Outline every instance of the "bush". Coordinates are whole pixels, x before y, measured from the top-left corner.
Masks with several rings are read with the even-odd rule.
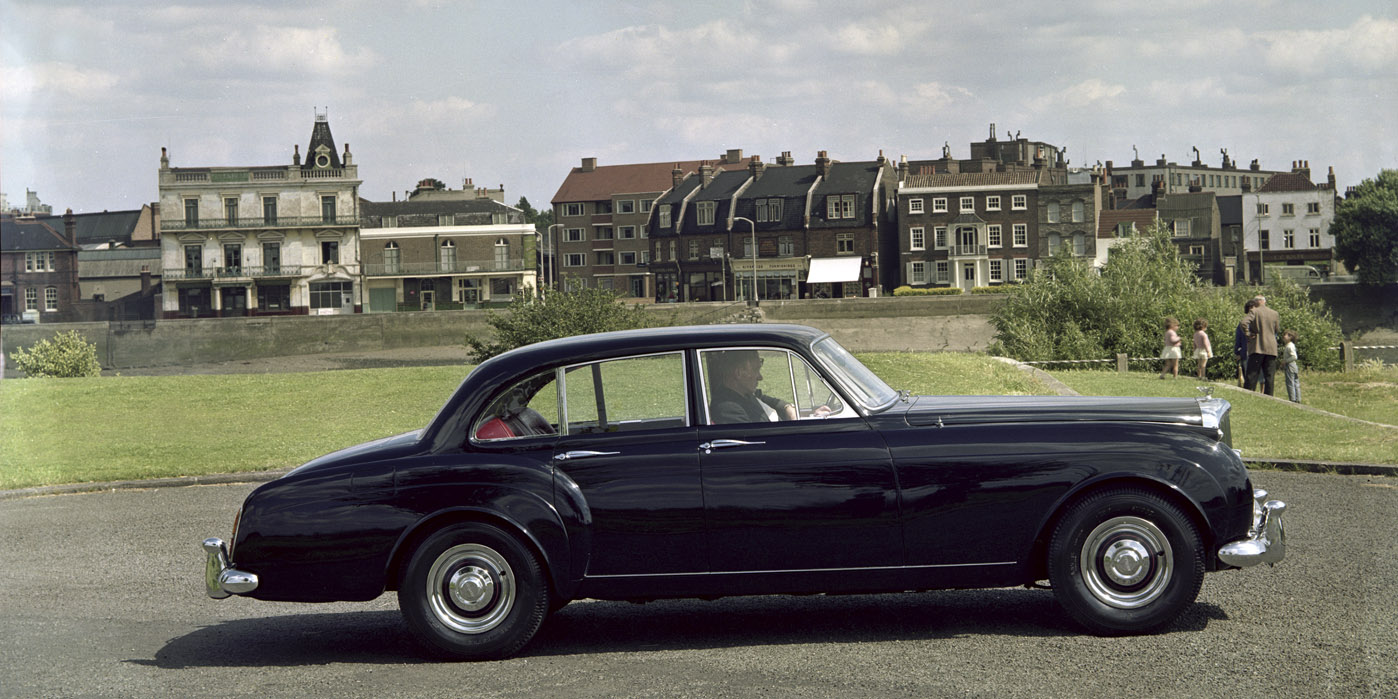
[[[1009,285],[1001,284],[1000,285],[988,286],[977,286],[972,288],[970,292],[972,294],[1003,294],[1009,292]]]
[[[915,296],[938,295],[958,295],[962,293],[961,289],[957,287],[923,287],[915,288],[908,286],[898,286],[893,293],[894,296]]]
[[[51,339],[37,341],[28,351],[22,348],[14,350],[11,355],[14,364],[30,378],[64,378],[100,376],[101,369],[95,344],[87,342],[81,334],[74,330],[55,334]]]
[[[1323,304],[1309,299],[1307,289],[1281,279],[1264,286],[1213,287],[1198,280],[1191,264],[1181,259],[1168,231],[1157,226],[1133,238],[1120,240],[1112,249],[1106,265],[1098,272],[1083,260],[1061,251],[1034,270],[1026,284],[1006,285],[1007,298],[991,315],[997,336],[989,351],[1022,360],[1111,359],[1121,352],[1132,358],[1158,357],[1162,349],[1163,319],[1173,316],[1180,321],[1180,334],[1185,337],[1182,373],[1191,372],[1193,321],[1205,318],[1214,355],[1207,372],[1211,378],[1235,378],[1238,365],[1232,354],[1234,330],[1243,317],[1243,302],[1260,292],[1268,298],[1268,306],[1279,313],[1282,329],[1296,329],[1298,354],[1304,367],[1327,370],[1339,367],[1338,353],[1327,348],[1339,345],[1340,329]]]
[[[473,336],[466,337],[466,344],[474,362],[478,363],[514,348],[547,340],[584,334],[646,327],[651,324],[651,316],[642,308],[619,300],[609,289],[584,289],[577,291],[544,290],[537,299],[527,287],[516,294],[502,315],[487,310],[487,323],[495,330],[496,340],[488,343]]]

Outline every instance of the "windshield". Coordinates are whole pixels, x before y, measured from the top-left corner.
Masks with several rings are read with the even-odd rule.
[[[853,398],[868,410],[878,410],[888,407],[897,399],[898,394],[858,360],[847,350],[828,336],[816,342],[812,347],[816,356],[826,368],[841,385],[851,392]]]

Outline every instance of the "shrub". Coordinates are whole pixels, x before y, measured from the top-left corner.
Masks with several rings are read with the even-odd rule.
[[[1002,285],[986,286],[977,286],[972,288],[970,292],[972,294],[1003,294],[1009,292],[1009,285],[1001,284]]]
[[[55,334],[51,339],[41,340],[32,345],[27,352],[23,347],[13,351],[11,357],[17,368],[31,378],[64,378],[100,376],[101,368],[95,344],[89,342],[75,330]]]
[[[620,301],[609,289],[584,289],[576,291],[543,290],[538,298],[533,297],[532,289],[525,288],[515,295],[503,314],[487,311],[487,322],[495,331],[495,341],[489,342],[468,335],[465,342],[474,362],[478,363],[514,348],[546,340],[585,334],[648,327],[652,318],[641,307]]]
[[[923,287],[915,288],[908,286],[902,286],[895,288],[893,296],[915,296],[938,295],[958,295],[962,293],[961,289],[957,287]]]
[[[1005,286],[1007,298],[991,315],[997,336],[989,351],[1022,360],[1109,359],[1122,352],[1133,358],[1160,356],[1164,318],[1172,316],[1180,321],[1180,334],[1185,337],[1183,372],[1191,371],[1193,320],[1205,318],[1214,355],[1207,368],[1212,378],[1236,377],[1237,363],[1232,354],[1234,331],[1243,317],[1242,306],[1247,299],[1261,292],[1280,316],[1282,329],[1296,329],[1298,354],[1304,367],[1329,370],[1339,366],[1338,353],[1327,349],[1339,344],[1339,326],[1320,302],[1309,300],[1307,288],[1280,279],[1266,286],[1213,287],[1198,280],[1191,264],[1181,259],[1168,231],[1157,225],[1143,234],[1117,242],[1100,274],[1085,261],[1060,251],[1033,271],[1027,283]]]

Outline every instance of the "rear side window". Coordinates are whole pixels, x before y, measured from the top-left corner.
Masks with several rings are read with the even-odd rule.
[[[687,410],[684,356],[678,352],[619,359],[569,367],[564,373],[565,417],[567,434],[579,434],[672,428],[690,425]]]
[[[558,433],[559,415],[555,371],[549,370],[531,376],[515,384],[495,398],[483,412],[472,432],[473,438],[478,441],[490,441],[552,435]]]

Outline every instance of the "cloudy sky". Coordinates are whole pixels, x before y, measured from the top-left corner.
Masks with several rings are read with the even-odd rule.
[[[0,187],[14,204],[31,188],[56,210],[95,211],[134,208],[156,199],[160,147],[169,147],[173,167],[289,164],[293,145],[308,143],[316,108],[327,109],[338,146],[350,143],[368,199],[386,200],[424,177],[505,187],[507,200],[546,204],[579,158],[596,156],[601,164],[702,159],[736,147],[769,160],[787,150],[802,164],[824,149],[839,160],[939,157],[945,141],[960,158],[990,127],[1067,147],[1072,165],[1131,161],[1134,145],[1143,159],[1193,160],[1193,146],[1217,166],[1222,148],[1244,165],[1256,157],[1266,169],[1288,169],[1292,160],[1308,160],[1318,181],[1332,165],[1343,189],[1398,163],[1398,3],[1388,0],[1218,2],[1214,0],[1020,2],[806,0],[654,2],[303,1],[253,0],[179,5],[163,0],[0,0]]]

